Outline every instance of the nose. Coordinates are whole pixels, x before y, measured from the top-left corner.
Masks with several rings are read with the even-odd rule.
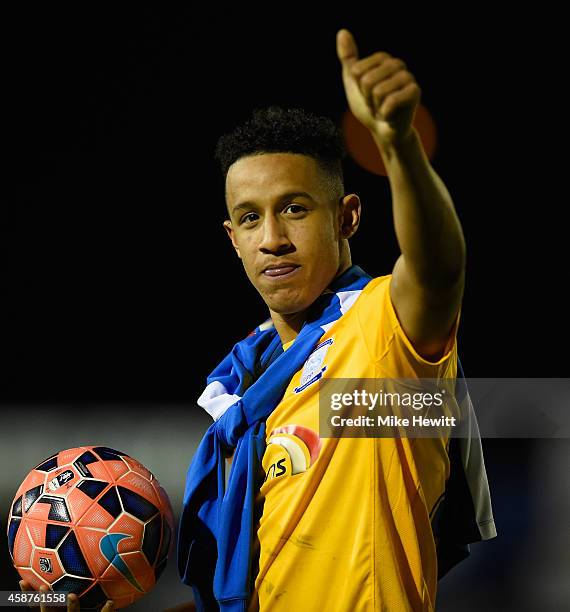
[[[279,252],[291,246],[291,243],[287,233],[286,224],[279,219],[271,215],[266,215],[263,223],[262,232],[262,239],[259,247],[262,252]]]

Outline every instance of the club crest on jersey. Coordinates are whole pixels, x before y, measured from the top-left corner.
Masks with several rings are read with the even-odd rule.
[[[328,367],[323,364],[327,351],[333,342],[333,338],[330,338],[319,344],[313,351],[305,363],[302,372],[299,386],[294,389],[294,393],[299,393],[312,384],[319,380]]]

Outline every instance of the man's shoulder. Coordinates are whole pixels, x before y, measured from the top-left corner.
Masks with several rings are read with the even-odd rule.
[[[371,318],[378,316],[388,308],[390,282],[392,274],[372,278],[362,289],[355,291],[349,291],[345,296],[340,296],[341,308],[343,315],[351,315],[343,318],[352,320],[355,317],[368,324],[372,324]]]
[[[356,303],[360,302],[360,304],[371,299],[379,298],[381,296],[388,293],[392,274],[390,274],[372,278],[366,286],[362,290],[359,298]]]
[[[391,274],[372,278],[361,290],[355,292],[341,300],[341,307],[345,316],[345,324],[352,328],[351,321],[358,321],[354,328],[367,333],[372,333],[376,325],[384,316],[389,307],[390,294],[389,290]]]
[[[380,276],[372,278],[370,282],[366,286],[364,289],[369,291],[379,287],[383,286],[387,287],[392,277],[392,273]]]

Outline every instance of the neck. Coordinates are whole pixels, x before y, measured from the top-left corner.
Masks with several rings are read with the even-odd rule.
[[[271,312],[271,317],[275,327],[281,339],[282,344],[285,344],[296,338],[300,331],[306,319],[308,309],[296,313],[286,314]]]
[[[287,314],[277,313],[270,310],[271,317],[276,330],[280,337],[283,345],[296,338],[305,322],[309,308],[298,312]],[[334,278],[330,282],[347,270],[352,264],[350,257],[349,260],[340,265]]]

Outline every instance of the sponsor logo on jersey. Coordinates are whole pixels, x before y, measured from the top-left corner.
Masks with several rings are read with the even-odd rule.
[[[283,458],[270,465],[269,470],[268,468],[264,482],[270,479],[284,475],[286,472],[286,466],[285,464],[286,460],[287,459]]]
[[[294,393],[299,393],[312,384],[319,380],[328,367],[323,364],[326,354],[333,342],[333,338],[330,338],[319,344],[313,351],[305,363],[302,372],[299,386],[294,389]]]
[[[284,449],[289,457],[291,466],[291,475],[299,474],[308,470],[314,463],[318,457],[322,445],[322,441],[316,432],[306,427],[298,425],[287,425],[274,429],[271,433],[268,441],[268,445],[277,445]],[[264,482],[270,479],[284,475],[287,471],[287,465],[285,457],[281,459],[269,466]]]

